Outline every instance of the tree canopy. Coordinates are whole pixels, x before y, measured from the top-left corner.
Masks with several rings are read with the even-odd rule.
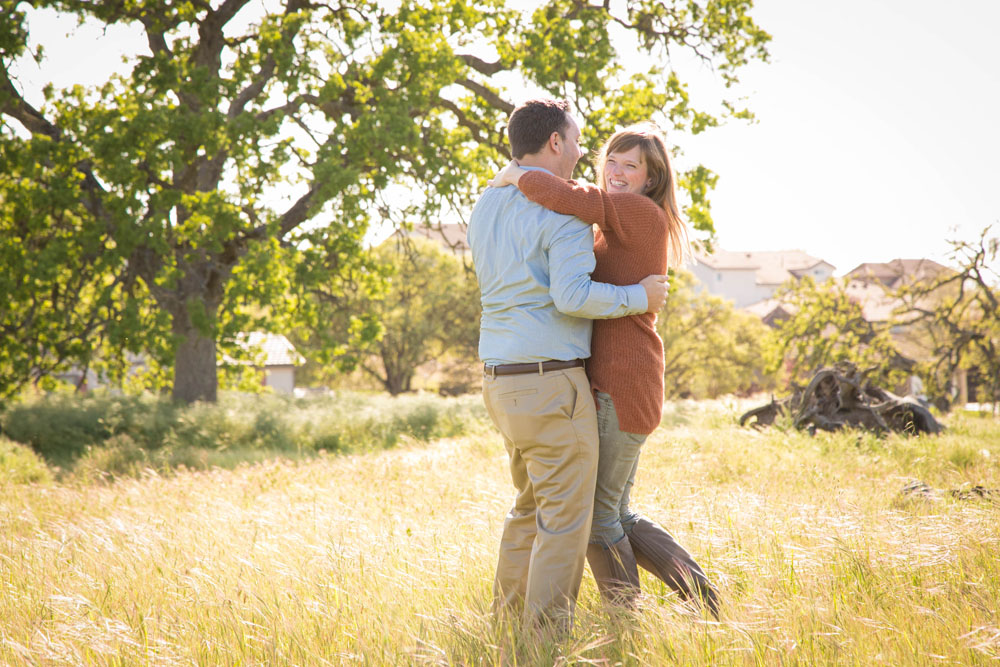
[[[387,275],[385,293],[372,297],[365,288],[349,291],[341,317],[349,317],[357,313],[367,313],[378,325],[379,333],[373,341],[360,340],[345,349],[344,356],[358,366],[392,395],[410,391],[418,367],[433,360],[441,361],[451,354],[470,360],[476,359],[479,332],[480,306],[478,286],[473,273],[464,267],[461,259],[432,240],[395,235],[375,249],[375,256]],[[345,323],[330,321],[335,330],[345,329]]]
[[[769,330],[756,316],[737,310],[730,301],[702,290],[698,292],[695,276],[688,271],[678,271],[671,278],[671,285],[665,305],[659,314],[656,327],[663,341],[665,356],[665,397],[670,398],[711,398],[730,393],[746,394],[774,387],[774,376],[765,369],[766,351],[769,339]]]
[[[775,295],[789,315],[777,321],[769,354],[769,369],[794,386],[805,387],[819,370],[844,363],[851,364],[880,385],[894,387],[901,383],[913,367],[913,362],[904,358],[898,351],[891,335],[892,322],[873,322],[866,319],[862,305],[847,292],[849,279],[833,279],[817,284],[811,276],[783,285]]]
[[[6,303],[0,309],[0,395],[10,395],[25,383],[71,364],[100,365],[114,377],[126,373],[125,353],[148,354],[151,385],[169,385],[179,401],[215,400],[218,383],[216,365],[220,352],[234,352],[240,331],[285,328],[293,321],[312,327],[340,303],[344,288],[367,270],[363,241],[370,221],[436,223],[446,216],[462,216],[494,168],[507,159],[503,125],[523,87],[571,100],[593,142],[625,123],[652,118],[671,131],[701,132],[728,117],[748,115],[734,100],[723,100],[716,110],[695,108],[674,61],[678,53],[691,54],[714,67],[728,87],[737,82],[740,69],[752,59],[766,59],[769,36],[751,18],[752,0],[626,0],[621,3],[551,0],[530,13],[509,9],[500,0],[354,1],[324,3],[307,0],[200,0],[96,2],[89,0],[4,1],[0,17],[0,258],[6,269],[0,280]],[[103,26],[125,25],[143,33],[147,49],[128,55],[128,71],[99,84],[58,90],[44,85],[44,101],[32,103],[28,82],[18,78],[18,62],[31,56],[44,63],[44,47],[58,35],[30,35],[30,17],[43,9],[64,12]],[[707,196],[715,175],[700,165],[679,176],[689,196],[687,212],[697,228],[712,232]],[[611,36],[616,32],[631,37],[637,47],[622,48]],[[371,335],[370,328],[352,326],[340,336]],[[636,71],[636,50],[649,60]]]

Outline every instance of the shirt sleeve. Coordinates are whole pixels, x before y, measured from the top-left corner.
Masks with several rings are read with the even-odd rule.
[[[547,172],[535,170],[530,170],[519,178],[518,187],[528,199],[558,213],[576,216],[588,224],[596,224],[603,232],[615,235],[625,247],[640,247],[650,242],[651,235],[664,233],[666,226],[666,216],[664,211],[646,196],[629,193],[609,193],[596,186],[567,181]]]
[[[550,294],[557,309],[564,314],[589,319],[609,319],[644,313],[648,307],[645,289],[640,285],[619,286],[592,281],[590,276],[596,265],[593,249],[593,230],[577,220],[570,220],[555,231],[549,245]]]

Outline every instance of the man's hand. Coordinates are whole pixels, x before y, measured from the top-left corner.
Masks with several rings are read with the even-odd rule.
[[[511,160],[498,174],[488,181],[488,185],[494,187],[503,187],[507,185],[513,185],[517,186],[519,178],[527,171],[519,166],[516,160]]]
[[[667,292],[669,287],[669,281],[667,275],[649,275],[638,283],[645,288],[648,304],[647,313],[658,313],[665,304]]]

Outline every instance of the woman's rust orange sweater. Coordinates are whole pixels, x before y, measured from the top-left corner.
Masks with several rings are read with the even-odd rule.
[[[628,193],[609,193],[596,186],[567,181],[544,171],[530,170],[519,178],[518,187],[527,198],[557,213],[574,215],[583,221],[598,226],[595,239],[596,268],[592,275],[592,280],[618,285],[635,284],[650,274],[667,274],[667,219],[665,211],[646,196]],[[612,397],[622,431],[640,434],[651,434],[660,423],[663,401],[664,356],[662,342],[655,329],[656,314],[647,313],[615,319],[594,321],[591,354],[587,369],[593,389],[607,393]]]

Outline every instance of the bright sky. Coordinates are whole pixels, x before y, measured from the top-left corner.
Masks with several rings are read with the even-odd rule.
[[[992,222],[994,235],[1000,235],[1000,66],[996,30],[1000,23],[1000,0],[837,0],[757,0],[753,16],[772,36],[772,63],[752,66],[741,76],[757,124],[734,123],[684,143],[685,159],[697,159],[721,175],[712,202],[719,245],[728,250],[800,249],[834,264],[839,276],[861,263],[923,257],[945,261],[950,237],[972,240]]]
[[[995,32],[1000,22],[1000,0],[837,0],[757,0],[753,16],[773,36],[771,64],[755,64],[743,71],[741,92],[747,94],[758,123],[735,122],[681,142],[686,154],[678,159],[678,167],[697,160],[721,175],[712,200],[719,245],[728,250],[772,250],[797,248],[835,264],[839,276],[861,262],[923,257],[945,261],[949,238],[973,239],[984,226],[997,222],[994,232],[1000,235],[1000,65]],[[119,64],[120,53],[146,49],[129,31],[101,32],[85,25],[73,40],[65,37],[75,21],[55,21],[48,17],[31,24],[32,36],[47,48],[46,74],[55,73],[57,87],[87,80]],[[24,65],[19,74],[34,102],[42,74],[35,65]],[[691,92],[713,94],[710,75]]]

